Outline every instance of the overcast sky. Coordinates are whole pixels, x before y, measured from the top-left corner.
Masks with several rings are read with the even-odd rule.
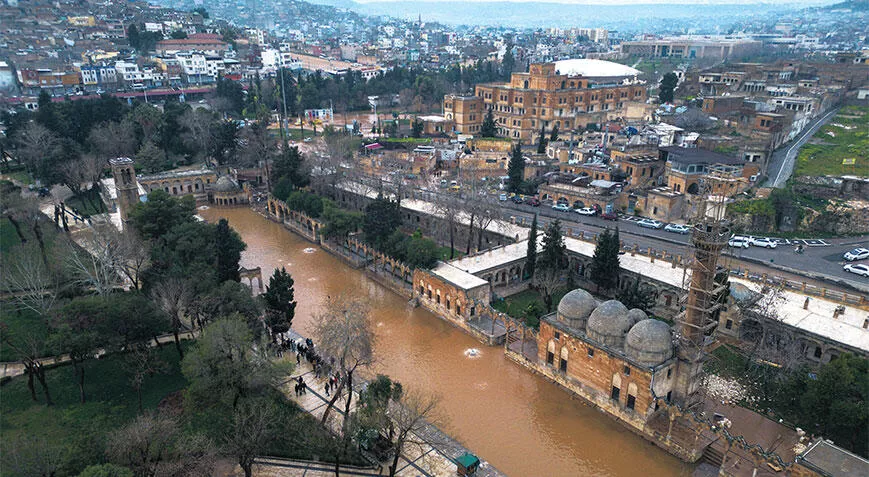
[[[560,3],[583,4],[602,4],[611,5],[620,4],[624,5],[631,4],[653,4],[657,3],[670,4],[751,4],[764,3],[768,4],[775,3],[800,4],[810,5],[827,4],[835,3],[842,0],[421,0],[429,2],[485,2],[502,1],[524,3],[532,2],[541,3]],[[407,2],[413,0],[354,0],[359,3],[402,2]]]

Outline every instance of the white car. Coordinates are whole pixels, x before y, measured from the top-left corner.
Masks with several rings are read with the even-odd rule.
[[[771,249],[775,249],[778,245],[776,241],[772,239],[768,238],[752,238],[750,241],[751,245],[759,247],[762,247]]]
[[[869,258],[869,249],[863,248],[856,248],[844,254],[844,259],[848,261],[862,260]]]
[[[688,225],[676,224],[667,224],[664,228],[665,231],[682,234],[688,234],[691,229]]]
[[[847,264],[842,268],[846,271],[865,277],[869,277],[869,265],[859,264]]]
[[[728,242],[728,247],[739,248],[749,248],[750,244],[749,239],[742,237],[732,237]]]
[[[588,216],[592,216],[596,215],[596,212],[594,208],[586,207],[582,208],[581,208],[574,210],[581,215]]]
[[[571,210],[571,208],[566,204],[556,203],[558,204],[553,205],[552,208],[553,209],[558,211],[567,212]]]
[[[638,224],[636,225],[647,228],[660,229],[665,225],[661,222],[653,219],[642,219],[636,223]]]

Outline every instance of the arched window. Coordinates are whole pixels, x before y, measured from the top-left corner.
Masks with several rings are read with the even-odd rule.
[[[450,296],[447,296],[445,302],[447,310],[450,310],[451,308],[451,301]]]
[[[619,401],[621,385],[621,377],[618,373],[614,374],[612,379],[611,398],[616,401]]]
[[[568,372],[567,371],[568,361],[568,350],[566,346],[562,346],[560,353],[560,357],[559,370],[564,373]]]
[[[529,87],[529,82],[530,81],[526,80],[524,82],[524,89],[528,89]]]
[[[633,410],[635,407],[637,391],[637,387],[635,383],[630,383],[628,386],[628,393],[626,405],[627,408]]]
[[[554,363],[554,357],[555,345],[554,341],[550,340],[547,347],[546,363],[549,365],[553,365]]]

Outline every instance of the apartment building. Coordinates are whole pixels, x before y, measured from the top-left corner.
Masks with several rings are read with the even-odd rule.
[[[499,135],[516,140],[531,141],[536,139],[542,131],[550,131],[556,126],[562,131],[578,128],[584,128],[589,124],[596,124],[621,116],[628,102],[645,102],[647,95],[645,83],[638,79],[640,72],[630,67],[606,61],[582,59],[547,63],[531,64],[528,73],[513,73],[509,83],[491,83],[476,85],[475,97],[448,95],[444,101],[444,110],[446,118],[455,120],[457,131],[461,134],[478,134],[488,109],[492,111]]]

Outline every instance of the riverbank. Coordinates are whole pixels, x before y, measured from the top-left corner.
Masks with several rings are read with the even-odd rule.
[[[248,209],[211,209],[200,212],[209,221],[227,218],[249,246],[242,256],[242,267],[261,266],[265,275],[274,267],[285,267],[293,276],[299,305],[292,327],[303,334],[310,333],[314,320],[327,296],[350,293],[369,301],[376,327],[375,362],[367,374],[386,374],[408,387],[443,397],[440,406],[447,421],[438,424],[440,428],[508,475],[593,475],[607,477],[646,475],[652,477],[691,476],[693,469],[634,435],[549,381],[526,371],[505,357],[501,349],[481,345],[464,331],[441,319],[435,319],[426,308],[409,306],[407,299],[382,286],[364,270],[345,266],[345,261],[296,234],[287,234],[287,228]]]

